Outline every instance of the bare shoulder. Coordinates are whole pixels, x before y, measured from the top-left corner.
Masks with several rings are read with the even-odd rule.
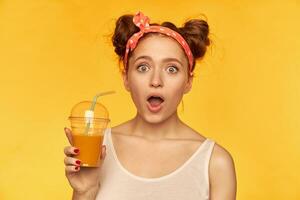
[[[221,166],[225,165],[226,166],[230,165],[232,166],[234,165],[234,161],[232,156],[228,150],[227,150],[216,142],[215,143],[212,154],[211,161],[210,165],[212,166],[220,164],[222,164]]]
[[[235,200],[236,198],[236,190],[237,184],[235,168],[234,160],[230,152],[220,145],[216,143],[215,144],[212,153],[209,166],[209,172],[210,192],[211,200],[217,199],[220,200]]]

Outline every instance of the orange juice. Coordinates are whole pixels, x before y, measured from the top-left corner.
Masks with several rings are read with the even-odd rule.
[[[81,161],[81,166],[88,167],[97,167],[100,161],[100,157],[103,139],[103,135],[96,135],[78,134],[73,134],[73,140],[74,146],[80,150],[78,155],[74,156]]]

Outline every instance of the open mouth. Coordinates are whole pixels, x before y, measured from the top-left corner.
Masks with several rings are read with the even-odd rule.
[[[147,100],[152,107],[156,107],[163,103],[164,101],[165,100],[161,97],[157,96],[150,96]]]
[[[159,112],[162,108],[162,106],[164,102],[164,98],[161,96],[156,96],[152,95],[154,96],[149,96],[147,100],[147,104],[148,108],[151,112],[155,113]]]

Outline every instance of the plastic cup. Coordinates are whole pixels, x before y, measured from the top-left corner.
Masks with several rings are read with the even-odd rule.
[[[77,104],[73,107],[69,119],[71,123],[73,146],[80,149],[79,153],[75,157],[81,161],[81,166],[86,167],[98,167],[100,164],[100,159],[101,149],[103,142],[104,132],[108,125],[110,121],[108,112],[106,108],[100,103],[96,102],[97,96],[96,96],[93,101],[84,101]]]

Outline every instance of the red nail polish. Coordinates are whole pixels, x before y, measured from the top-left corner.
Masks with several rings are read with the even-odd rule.
[[[79,149],[74,149],[75,154],[76,153],[79,153]]]
[[[75,170],[78,170],[79,168],[79,166],[77,166],[76,165]]]
[[[80,160],[76,160],[76,164],[80,165],[81,161]]]

